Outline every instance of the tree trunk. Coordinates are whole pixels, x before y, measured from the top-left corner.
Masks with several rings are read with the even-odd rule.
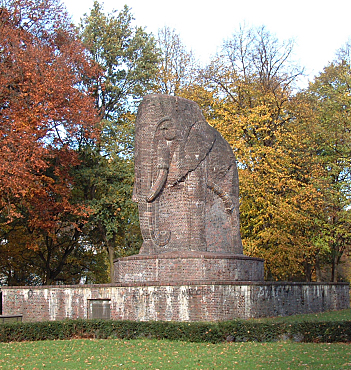
[[[109,242],[107,247],[108,251],[109,260],[110,268],[110,282],[113,283],[114,281],[114,248]]]
[[[304,268],[305,266],[305,281],[307,282],[311,282],[312,278],[312,265],[311,267],[310,263],[306,262]]]
[[[317,282],[321,282],[322,280],[322,274],[320,264],[320,259],[318,253],[315,260],[316,282],[317,280]]]
[[[331,282],[337,282],[337,257],[335,257],[337,256],[333,257],[332,261],[331,278]]]

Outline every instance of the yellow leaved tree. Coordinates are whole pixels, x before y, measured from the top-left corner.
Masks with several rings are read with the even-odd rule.
[[[201,68],[190,62],[185,65],[189,73],[179,73],[167,60],[171,55],[167,50],[173,50],[174,55],[181,54],[183,59],[188,55],[181,43],[173,42],[180,37],[169,38],[163,45],[161,56],[164,66],[168,66],[168,73],[163,73],[162,86],[173,87],[161,91],[196,101],[203,110],[209,123],[218,129],[226,140],[230,143],[237,157],[239,170],[241,231],[245,254],[265,258],[265,278],[271,280],[321,280],[319,264],[326,248],[320,241],[320,232],[323,222],[319,216],[320,210],[326,205],[322,189],[326,188],[325,170],[320,160],[318,142],[314,134],[318,126],[314,116],[313,103],[302,94],[297,94],[293,86],[302,72],[290,61],[293,46],[293,42],[280,43],[263,27],[255,29],[241,29],[224,44],[222,51],[207,67]]]
[[[238,161],[240,185],[240,194],[241,230],[245,253],[251,256],[263,257],[266,262],[266,279],[311,280],[315,277],[315,266],[319,248],[314,242],[318,229],[316,214],[322,205],[323,200],[319,190],[323,186],[320,176],[322,169],[318,161],[317,150],[311,136],[311,128],[307,123],[312,111],[306,101],[293,94],[293,83],[301,73],[289,60],[293,45],[291,42],[281,43],[262,27],[257,29],[242,29],[224,44],[222,53],[201,73],[202,79],[200,86],[189,92],[191,98],[199,100],[206,112],[209,122],[218,129],[234,149]],[[208,107],[203,106],[205,101],[209,102]],[[212,98],[207,97],[210,91]]]

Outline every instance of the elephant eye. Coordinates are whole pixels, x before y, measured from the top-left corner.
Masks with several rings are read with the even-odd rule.
[[[168,130],[169,127],[166,125],[161,125],[160,128],[160,130]]]
[[[170,121],[170,117],[165,117],[161,119],[157,124],[158,128],[161,130],[165,130],[165,129],[167,130],[168,129],[167,125],[168,124],[164,122],[168,122]]]

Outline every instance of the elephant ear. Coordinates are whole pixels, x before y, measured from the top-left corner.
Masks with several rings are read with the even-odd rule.
[[[187,138],[184,145],[181,149],[179,165],[179,171],[178,182],[184,177],[191,171],[195,170],[208,154],[212,148],[216,139],[216,130],[212,127],[205,121],[200,121],[195,124],[190,130]]]

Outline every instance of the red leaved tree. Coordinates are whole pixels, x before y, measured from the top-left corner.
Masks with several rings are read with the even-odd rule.
[[[65,11],[57,0],[8,0],[2,2],[0,9],[0,204],[1,248],[11,248],[11,235],[21,229],[20,235],[32,235],[23,247],[31,250],[35,256],[35,273],[40,276],[40,282],[47,284],[52,283],[59,278],[68,258],[77,246],[86,210],[72,201],[72,179],[70,175],[71,169],[78,164],[77,150],[83,141],[93,139],[96,135],[96,123],[98,119],[93,99],[84,82],[100,72],[90,61]]]

